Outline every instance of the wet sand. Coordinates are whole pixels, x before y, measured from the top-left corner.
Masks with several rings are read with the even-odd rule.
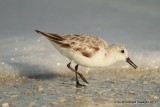
[[[135,70],[131,68],[127,68],[125,69],[95,69],[87,73],[82,71],[89,83],[87,86],[88,87],[78,88],[75,87],[75,81],[74,74],[68,70],[62,73],[52,73],[48,73],[30,74],[26,75],[16,76],[11,79],[1,79],[0,96],[0,104],[8,103],[10,107],[107,107],[152,107],[158,107],[160,104],[159,98],[160,96],[160,73],[158,69],[145,69]]]

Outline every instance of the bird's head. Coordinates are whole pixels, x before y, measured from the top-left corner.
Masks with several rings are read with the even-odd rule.
[[[116,60],[121,61],[122,60],[127,62],[133,67],[136,69],[137,67],[130,59],[128,55],[128,52],[126,48],[125,47],[118,44],[113,44],[109,46],[110,50],[112,51],[114,56]]]

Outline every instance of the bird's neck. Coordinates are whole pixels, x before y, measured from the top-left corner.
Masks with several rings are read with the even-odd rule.
[[[111,52],[114,52],[109,50],[111,49],[109,49],[106,51],[105,62],[107,66],[112,64],[116,62],[117,61],[115,57],[114,53]]]

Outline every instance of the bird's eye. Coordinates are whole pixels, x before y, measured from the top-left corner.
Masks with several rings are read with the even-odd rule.
[[[124,50],[121,50],[121,53],[124,53]]]

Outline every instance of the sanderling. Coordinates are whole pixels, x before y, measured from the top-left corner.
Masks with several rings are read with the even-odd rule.
[[[84,82],[87,83],[88,83],[87,81],[82,74],[77,71],[78,70],[78,66],[91,67],[104,67],[114,63],[122,60],[127,62],[136,69],[137,67],[130,59],[128,56],[128,52],[126,48],[121,45],[117,44],[108,45],[105,41],[97,37],[92,36],[88,35],[69,34],[62,35],[58,34],[55,34],[34,30],[38,33],[43,35],[49,39],[49,40],[60,53],[65,56],[69,59],[72,60],[67,65],[68,68],[74,72],[75,72],[76,76],[76,87],[86,86],[87,85],[80,84],[77,76],[79,75]],[[77,64],[74,69],[70,66],[72,61],[75,62]]]

